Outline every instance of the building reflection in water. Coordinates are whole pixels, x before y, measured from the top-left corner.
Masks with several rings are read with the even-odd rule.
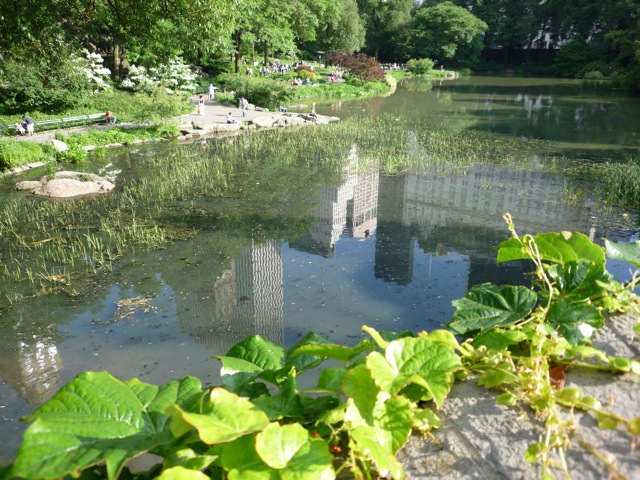
[[[19,395],[31,405],[40,405],[52,397],[59,387],[60,373],[63,368],[58,349],[52,338],[45,335],[35,336],[27,342],[19,339],[10,346],[4,342],[3,354],[0,358],[0,375],[6,383],[10,384]]]
[[[250,336],[258,334],[278,344],[283,344],[283,301],[282,260],[279,240],[273,240],[261,245],[254,244],[246,248],[242,254],[231,261],[231,266],[210,286],[177,295],[177,310],[180,328],[197,342],[221,354],[225,353],[236,343]]]
[[[353,146],[349,154],[343,177],[344,181],[341,185],[326,187],[321,190],[316,206],[309,214],[317,220],[315,226],[294,242],[289,243],[291,247],[297,250],[320,255],[328,258],[333,256],[335,245],[342,234],[357,238],[367,238],[375,232],[377,225],[379,171],[375,169],[360,170],[357,148]]]

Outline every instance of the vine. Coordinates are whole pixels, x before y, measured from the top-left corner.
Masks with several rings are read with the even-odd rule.
[[[637,274],[627,283],[619,283],[605,270],[606,257],[626,261],[640,268],[640,244],[598,246],[583,234],[566,232],[519,236],[508,213],[504,218],[513,236],[499,246],[497,262],[530,261],[533,265],[531,287],[483,284],[472,287],[464,298],[454,301],[455,313],[446,328],[429,332],[383,332],[364,325],[368,338],[352,347],[330,343],[311,332],[289,349],[257,336],[249,337],[218,357],[222,364],[222,386],[205,389],[197,378],[187,377],[157,387],[133,379],[123,383],[107,373],[83,372],[25,420],[31,421],[14,464],[8,468],[9,477],[54,479],[72,476],[76,478],[245,479],[330,479],[347,472],[357,480],[381,476],[404,479],[404,469],[395,456],[416,430],[435,440],[434,432],[441,424],[438,413],[455,382],[474,377],[479,385],[499,391],[497,404],[533,411],[545,426],[540,439],[527,448],[526,460],[541,463],[543,478],[553,478],[558,471],[566,478],[572,477],[564,458],[574,436],[575,422],[562,414],[565,409],[578,409],[594,417],[601,428],[619,428],[627,432],[633,445],[640,435],[640,419],[616,415],[578,388],[565,388],[563,378],[565,366],[640,374],[640,361],[609,356],[590,345],[591,338],[613,312],[638,311]],[[129,472],[126,461],[147,452],[160,456],[163,460],[142,474]],[[304,391],[298,387],[299,375],[314,370],[329,359],[335,366],[321,368],[315,387]],[[621,478],[614,461],[593,446],[579,441],[583,449],[600,459],[612,478]]]

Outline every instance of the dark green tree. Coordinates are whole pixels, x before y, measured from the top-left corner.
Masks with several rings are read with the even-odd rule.
[[[411,50],[414,58],[427,58],[436,59],[440,62],[447,60],[455,60],[464,65],[472,64],[483,49],[482,36],[488,28],[487,24],[475,16],[466,9],[447,1],[431,6],[423,6],[417,10],[411,32]]]

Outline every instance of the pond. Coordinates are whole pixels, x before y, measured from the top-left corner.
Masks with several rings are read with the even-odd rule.
[[[0,461],[14,457],[25,425],[18,421],[83,370],[108,371],[122,380],[134,377],[156,385],[185,375],[196,375],[205,384],[217,384],[220,364],[213,356],[225,353],[234,343],[256,333],[289,347],[310,330],[336,342],[354,344],[362,338],[361,325],[388,330],[433,330],[449,320],[453,312],[452,301],[462,297],[470,286],[483,282],[518,283],[525,281],[525,264],[496,266],[494,247],[509,236],[502,214],[510,212],[520,233],[567,230],[583,232],[595,240],[628,241],[638,235],[637,212],[599,204],[576,179],[557,173],[548,158],[594,162],[639,153],[640,101],[564,80],[474,77],[444,82],[406,81],[389,97],[334,103],[317,111],[347,118],[382,117],[390,125],[365,143],[331,141],[331,135],[307,130],[251,133],[210,142],[209,146],[164,144],[125,148],[94,159],[82,168],[113,173],[119,185],[130,184],[149,191],[147,205],[121,191],[119,203],[82,201],[58,208],[90,212],[73,214],[79,226],[91,213],[115,223],[116,210],[130,220],[132,211],[137,228],[143,229],[151,220],[175,232],[164,248],[122,254],[110,268],[77,279],[61,293],[31,296],[5,279],[1,297],[11,300],[0,316]],[[496,147],[495,156],[507,157],[500,141],[509,142],[517,165],[505,159],[449,168],[428,168],[398,176],[371,167],[372,151],[394,154],[401,145],[403,156],[425,157],[423,133],[431,127],[460,138]],[[14,269],[24,265],[9,258],[13,239],[4,238],[0,259]],[[18,201],[6,184],[0,193],[3,202]],[[393,125],[401,116],[403,137],[399,144]],[[628,272],[613,262],[609,269],[622,279]],[[214,168],[224,172],[224,182],[208,172]],[[176,169],[185,163],[192,173]],[[37,216],[38,203],[33,203],[33,216]]]

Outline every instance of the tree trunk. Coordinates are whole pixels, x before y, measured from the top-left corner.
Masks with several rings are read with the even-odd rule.
[[[265,40],[264,43],[264,52],[263,50],[264,58],[264,62],[265,68],[268,63],[268,55],[269,51],[268,44]]]
[[[113,59],[114,65],[113,78],[117,80],[122,80],[122,55],[120,46],[117,41],[114,34],[113,41]]]
[[[236,42],[235,63],[235,73],[240,73],[241,66],[242,52],[242,37],[245,29],[241,29],[236,32],[235,37]]]

